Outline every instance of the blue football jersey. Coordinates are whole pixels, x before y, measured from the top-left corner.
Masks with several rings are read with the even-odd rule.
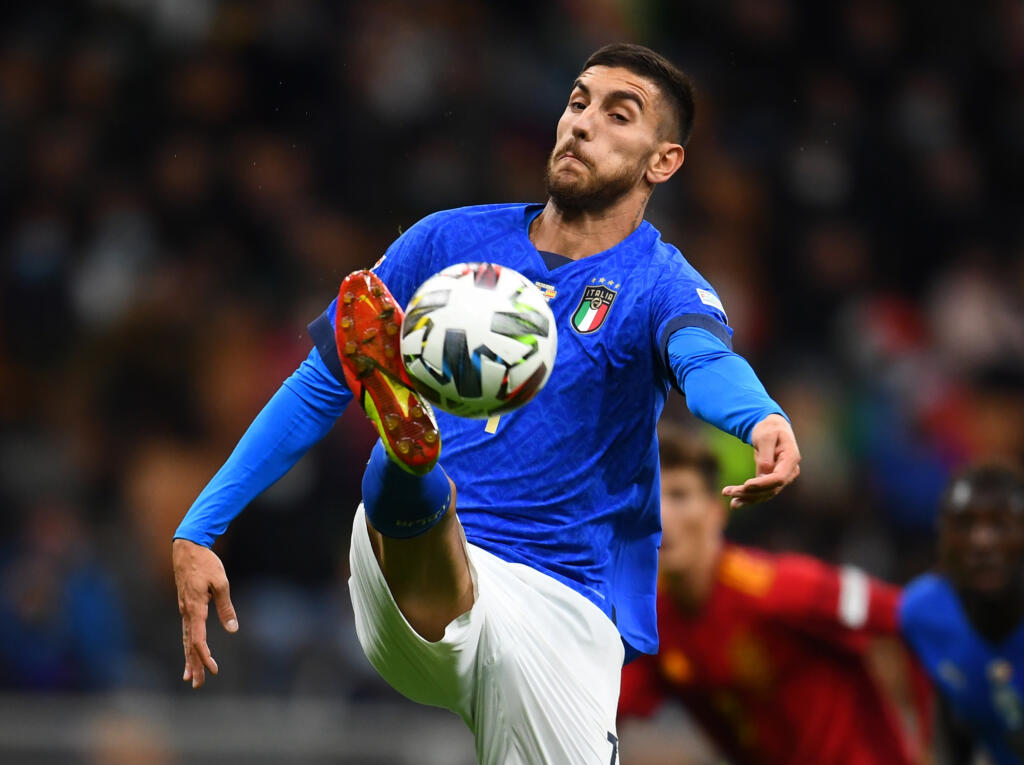
[[[559,330],[557,356],[549,382],[530,404],[500,417],[495,434],[485,432],[485,422],[437,412],[443,443],[440,462],[458,486],[458,514],[469,541],[510,562],[524,563],[567,584],[597,604],[617,625],[629,655],[657,650],[655,607],[657,549],[660,543],[659,461],[655,427],[673,382],[664,354],[669,335],[679,327],[703,326],[731,346],[731,331],[716,293],[674,246],[662,242],[659,232],[646,221],[615,248],[575,261],[535,249],[527,230],[543,205],[506,204],[464,208],[432,214],[404,232],[374,268],[402,306],[407,304],[419,284],[447,266],[462,262],[490,262],[512,268],[538,284],[547,297]]]
[[[1021,765],[1022,761],[1013,752],[1011,741],[1020,742],[1024,732],[1024,624],[999,645],[992,644],[979,635],[969,621],[950,582],[940,575],[927,574],[915,580],[905,589],[900,606],[900,624],[905,636],[939,691],[948,702],[952,711],[972,732],[998,765]]]

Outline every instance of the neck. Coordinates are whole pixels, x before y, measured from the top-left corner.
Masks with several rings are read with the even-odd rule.
[[[685,612],[692,613],[699,611],[710,598],[717,574],[722,547],[720,543],[708,548],[708,554],[700,560],[693,561],[691,565],[684,569],[663,571],[661,577],[672,598]]]
[[[1024,595],[1019,587],[1015,587],[1011,593],[995,599],[981,598],[974,596],[961,598],[966,613],[971,623],[982,636],[992,642],[1000,642],[1011,634],[1018,626],[1024,618],[1024,605],[1021,600]]]
[[[595,211],[561,209],[554,200],[549,198],[544,208],[531,224],[529,234],[531,241],[538,250],[553,252],[575,260],[605,251],[623,241],[638,228],[642,221],[651,190],[638,187],[606,209]]]

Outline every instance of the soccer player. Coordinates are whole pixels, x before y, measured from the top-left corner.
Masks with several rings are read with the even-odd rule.
[[[661,642],[658,655],[644,656],[624,668],[620,704],[624,758],[628,762],[630,742],[639,740],[624,718],[650,716],[666,698],[679,699],[732,765],[759,763],[763,765],[905,765],[916,761],[922,750],[919,739],[905,735],[898,708],[876,680],[867,656],[874,638],[888,639],[899,649],[896,617],[899,591],[851,567],[836,568],[804,555],[768,553],[724,543],[722,534],[727,512],[717,493],[719,465],[709,449],[677,428],[661,425],[660,434],[663,539],[659,562],[658,624]],[[927,682],[908,662],[903,651],[897,665],[913,709],[928,706]]]
[[[615,714],[622,660],[656,650],[655,593],[657,548],[660,536],[655,425],[672,384],[682,388],[694,413],[754,445],[758,475],[723,491],[736,506],[767,500],[796,478],[800,454],[789,422],[742,358],[732,352],[726,314],[714,290],[643,216],[650,194],[680,168],[693,122],[693,92],[687,77],[664,58],[638,45],[611,45],[592,54],[573,84],[545,173],[549,198],[545,204],[498,204],[434,213],[410,228],[389,248],[372,272],[356,272],[343,280],[338,298],[310,328],[315,349],[266,406],[183,520],[173,547],[186,661],[184,679],[201,686],[207,669],[217,672],[206,641],[205,620],[211,592],[227,630],[238,629],[223,567],[209,547],[237,513],[324,435],[354,396],[382,435],[369,458],[351,540],[351,589],[358,635],[370,661],[389,683],[413,699],[459,713],[474,733],[482,763],[607,763],[616,759]],[[433,412],[410,388],[397,349],[401,310],[420,283],[450,264],[483,260],[512,268],[543,285],[559,329],[558,359],[547,385],[532,403],[489,424]]]
[[[999,765],[1021,765],[1024,761],[1024,546],[1024,476],[1014,468],[992,464],[969,466],[951,481],[941,502],[939,524],[939,573],[923,575],[906,587],[900,609],[901,628],[938,689],[936,748],[937,762],[941,765],[969,763],[980,749]]]

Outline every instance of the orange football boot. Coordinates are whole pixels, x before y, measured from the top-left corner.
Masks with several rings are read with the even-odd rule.
[[[431,406],[417,394],[401,359],[400,344],[400,329],[404,313],[381,280],[367,269],[349,274],[341,283],[338,299],[335,331],[337,348],[346,382],[377,429],[390,458],[409,473],[422,476],[435,466],[442,442]]]

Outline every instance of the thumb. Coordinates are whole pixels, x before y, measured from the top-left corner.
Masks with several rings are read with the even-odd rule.
[[[232,633],[238,631],[238,623],[236,613],[230,598],[229,586],[226,578],[222,585],[213,587],[212,591],[219,619],[225,630]]]

